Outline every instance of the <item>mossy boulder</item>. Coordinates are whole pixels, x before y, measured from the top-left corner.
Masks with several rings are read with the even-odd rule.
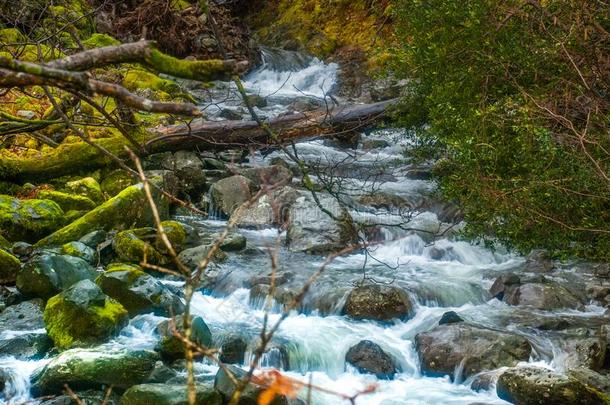
[[[127,390],[121,399],[121,405],[148,405],[152,404],[159,405],[188,405],[187,394],[187,390],[185,384],[143,384],[134,386]],[[222,405],[222,397],[219,392],[206,385],[196,385],[196,405]]]
[[[97,48],[106,46],[119,45],[120,41],[107,34],[99,33],[95,33],[82,42],[83,46],[87,49]]]
[[[99,285],[103,292],[123,305],[128,311],[130,315],[134,315],[152,312],[160,316],[172,316],[180,314],[184,311],[184,306],[181,300],[160,282],[153,277],[144,272],[139,266],[134,266],[126,264],[114,264],[109,266],[107,270],[96,279],[96,283]]]
[[[127,229],[133,226],[144,225],[152,223],[152,217],[142,184],[138,184],[126,188],[114,197],[100,205],[75,221],[38,242],[37,246],[59,245],[76,240],[89,233],[96,230]],[[167,200],[153,191],[154,197],[162,219],[169,217],[169,208]]]
[[[42,190],[38,192],[38,197],[44,199],[56,202],[65,212],[73,210],[78,211],[87,211],[95,208],[97,204],[87,197],[75,194],[71,194],[53,190]]]
[[[406,292],[398,287],[379,284],[368,284],[354,288],[348,295],[343,310],[344,314],[354,319],[361,320],[374,320],[386,322],[396,319],[407,320],[414,314],[412,301]]]
[[[61,227],[64,223],[64,211],[56,202],[42,199],[37,199],[21,200],[17,198],[5,195],[0,195],[0,227],[4,236],[11,240],[21,240],[33,242]]]
[[[82,280],[61,293],[49,299],[44,312],[44,322],[49,336],[53,341],[56,347],[63,349],[80,346],[88,346],[100,343],[118,334],[128,321],[128,312],[122,305],[104,294],[96,284],[89,280]]]
[[[192,269],[195,269],[208,255],[212,247],[212,244],[206,244],[184,250],[177,256],[183,264]],[[216,262],[222,262],[228,260],[228,256],[222,249],[217,249],[213,255],[212,260]]]
[[[20,262],[18,258],[14,256],[10,253],[0,248],[0,284],[13,283],[16,279],[16,277],[20,269]]]
[[[94,178],[90,177],[86,177],[81,179],[73,181],[67,182],[65,185],[65,189],[71,193],[79,195],[84,196],[95,202],[97,204],[102,203],[104,199],[100,184]]]
[[[116,195],[128,187],[136,183],[135,179],[123,170],[115,170],[104,177],[100,184],[101,189],[108,197],[112,197]]]
[[[143,383],[152,372],[159,357],[155,352],[147,350],[111,349],[106,348],[92,349],[74,349],[65,351],[55,358],[44,367],[35,371],[32,377],[32,396],[61,394],[65,383],[75,390],[84,389],[97,389],[112,385],[115,389],[123,390],[137,384]]]
[[[16,277],[16,285],[20,292],[26,296],[47,299],[78,282],[84,280],[94,280],[97,274],[94,268],[81,258],[64,255],[59,255],[47,252],[43,252],[33,258],[25,264]]]
[[[62,254],[80,258],[93,265],[96,261],[96,251],[92,248],[83,243],[78,241],[73,241],[75,242],[70,242],[63,245],[62,246],[60,251]]]
[[[10,249],[12,245],[11,242],[10,242],[0,234],[0,249]]]
[[[184,334],[183,320],[183,316],[178,316],[173,320],[167,320],[160,323],[157,327],[157,331],[160,337],[157,349],[166,360],[175,360],[184,358],[184,342],[174,335],[174,330]],[[204,347],[211,347],[212,343],[212,337],[211,332],[203,319],[198,316],[191,316],[191,341]]]
[[[163,263],[164,259],[160,253],[155,249],[149,241],[154,241],[157,233],[155,228],[140,228],[118,232],[113,241],[113,248],[121,261],[139,263],[146,257],[147,262],[155,264]]]
[[[95,249],[102,243],[106,241],[108,235],[106,231],[102,230],[97,230],[89,233],[80,238],[79,241],[92,248]]]
[[[186,226],[176,221],[163,221],[161,224],[164,232],[167,236],[173,248],[176,252],[180,252],[184,247],[186,243],[189,236],[189,233]],[[167,253],[167,249],[160,235],[156,236],[155,246],[157,250],[163,253]]]
[[[143,90],[153,90],[158,92],[159,98],[164,98],[168,95],[171,96],[179,94],[181,90],[179,85],[178,85],[173,81],[166,79],[164,79],[150,72],[139,69],[132,69],[125,74],[122,84],[126,88],[132,91]]]

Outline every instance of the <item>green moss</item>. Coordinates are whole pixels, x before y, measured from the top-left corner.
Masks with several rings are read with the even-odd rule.
[[[108,273],[125,272],[128,276],[128,283],[132,283],[134,281],[138,278],[146,274],[140,266],[131,264],[121,263],[113,263],[108,265],[105,272]]]
[[[11,242],[10,242],[0,234],[0,249],[10,249],[12,245]]]
[[[38,197],[44,199],[54,201],[65,211],[69,211],[73,210],[80,211],[87,211],[96,207],[96,204],[89,198],[81,195],[77,195],[51,190],[43,190],[38,192]]]
[[[223,61],[219,60],[192,61],[179,59],[163,53],[157,50],[153,50],[150,54],[149,58],[149,63],[157,70],[163,73],[170,74],[174,76],[186,79],[196,80],[205,82],[217,79],[227,75],[227,70]]]
[[[186,230],[182,224],[178,222],[174,221],[163,221],[161,225],[171,244],[176,251],[180,251],[184,245],[187,238],[187,234]],[[166,247],[161,239],[157,234],[155,245],[158,250],[164,253],[166,252]]]
[[[110,197],[114,196],[126,188],[135,183],[135,179],[123,170],[119,169],[112,172],[106,176],[102,181],[100,187],[104,194]]]
[[[36,199],[24,200],[20,200],[14,197],[4,195],[0,195],[0,228],[6,237],[12,240],[17,240],[34,241],[43,236],[57,229],[65,223],[64,212],[58,204],[53,201]]]
[[[20,269],[20,263],[19,259],[14,256],[6,251],[0,248],[0,284],[15,282],[16,276]]]
[[[60,253],[62,254],[80,258],[86,261],[91,264],[95,263],[96,254],[95,250],[81,242],[75,241],[62,245]]]
[[[128,230],[120,232],[115,236],[113,243],[113,247],[120,259],[129,262],[139,262],[143,261],[145,256],[148,262],[155,264],[161,263],[164,261],[161,255],[150,243],[146,242],[140,238],[146,235],[155,235],[155,230],[152,228],[139,228],[141,229]]]
[[[170,80],[160,78],[160,77],[152,73],[138,69],[134,69],[127,72],[122,82],[123,86],[132,91],[138,90],[151,89],[157,91],[161,91],[170,94],[180,93],[180,87],[174,82]]]
[[[10,45],[15,44],[26,42],[26,38],[18,29],[14,28],[6,28],[0,30],[0,44],[6,44]]]
[[[120,41],[117,40],[109,35],[100,33],[95,33],[87,39],[82,42],[84,47],[87,49],[97,48],[107,46],[115,45],[119,45]]]
[[[78,180],[67,182],[64,188],[72,193],[87,197],[91,200],[96,203],[100,203],[104,200],[103,195],[100,184],[92,177],[87,177]]]

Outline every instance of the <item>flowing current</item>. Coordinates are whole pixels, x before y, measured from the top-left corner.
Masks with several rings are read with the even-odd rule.
[[[468,381],[460,381],[459,369],[455,370],[456,383],[445,377],[434,378],[422,376],[414,342],[415,335],[436,325],[443,313],[453,310],[470,323],[522,333],[536,343],[536,356],[529,361],[561,370],[562,351],[547,337],[532,334],[511,321],[519,310],[489,297],[488,290],[495,277],[523,263],[523,258],[504,252],[489,250],[481,246],[458,240],[448,231],[446,237],[432,243],[426,230],[444,229],[437,212],[422,210],[411,218],[410,226],[421,231],[406,230],[394,226],[404,219],[396,213],[353,203],[349,210],[356,221],[376,221],[387,225],[378,227],[381,242],[368,253],[358,252],[336,259],[314,285],[301,310],[293,312],[282,324],[262,362],[261,367],[280,367],[290,376],[341,395],[312,390],[313,403],[321,405],[350,403],[343,398],[351,396],[376,383],[375,391],[357,398],[356,403],[361,405],[506,403],[496,396],[493,385],[488,391],[473,392]],[[386,129],[365,134],[362,139],[378,141],[375,146],[365,148],[362,142],[354,148],[335,146],[320,139],[296,145],[299,158],[322,167],[337,167],[336,163],[349,162],[349,169],[341,174],[351,199],[376,191],[398,196],[410,201],[420,201],[436,189],[433,182],[413,176],[405,167],[404,149],[409,146],[403,131]],[[205,318],[217,343],[230,336],[243,335],[254,346],[264,322],[265,312],[262,301],[253,298],[247,282],[250,278],[269,274],[270,264],[266,249],[277,245],[286,235],[275,229],[241,230],[250,247],[247,252],[232,253],[228,262],[221,264],[231,272],[209,291],[195,293],[192,312]],[[285,113],[295,98],[309,97],[317,102],[336,85],[338,66],[292,53],[266,51],[264,65],[249,75],[244,81],[249,91],[267,98],[269,104],[256,110],[267,117]],[[364,321],[355,321],[341,315],[341,307],[347,293],[363,276],[363,269],[378,282],[392,283],[405,289],[417,303],[413,319],[385,325]],[[396,359],[401,371],[391,380],[380,380],[371,375],[362,374],[345,363],[345,354],[350,347],[365,339],[375,342]],[[15,403],[29,399],[29,377],[35,369],[47,363],[48,359],[29,361],[1,358],[0,368],[9,373],[4,393]],[[153,348],[157,340],[153,329],[162,318],[151,315],[135,317],[109,347]],[[324,257],[291,252],[279,243],[279,269],[293,277],[293,286],[299,286],[324,263]],[[225,221],[191,217],[179,217],[204,231],[223,229]],[[243,114],[237,102],[225,97],[208,111],[213,117],[225,108]],[[273,158],[284,157],[282,152],[274,151],[265,156],[258,154],[249,160],[254,167],[269,164]],[[214,365],[201,363],[196,369],[198,374],[213,377],[217,370]],[[281,306],[275,303],[267,321],[272,325],[280,318]],[[570,315],[586,317],[597,312],[597,308],[591,307],[584,312],[575,312]],[[244,367],[248,364],[254,347],[249,347]],[[378,171],[381,166],[384,170],[371,179],[370,173]],[[540,313],[531,315],[544,317],[550,314]]]

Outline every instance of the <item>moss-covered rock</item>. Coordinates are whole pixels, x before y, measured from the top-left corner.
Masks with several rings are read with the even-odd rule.
[[[181,91],[179,86],[174,82],[170,80],[164,79],[152,73],[138,69],[134,69],[127,72],[122,82],[123,86],[130,90],[135,91],[140,89],[144,90],[148,89],[160,92],[159,98],[164,98],[162,93],[169,95],[176,95]]]
[[[41,190],[38,194],[38,198],[54,201],[66,212],[73,210],[78,211],[87,211],[93,209],[96,205],[90,198],[80,195],[71,194],[53,190]]]
[[[60,252],[65,255],[77,257],[82,259],[93,265],[96,261],[96,251],[92,248],[83,243],[78,241],[74,241],[62,245]]]
[[[147,262],[155,264],[163,263],[164,259],[162,256],[147,240],[154,240],[156,237],[156,230],[153,228],[138,228],[119,232],[115,237],[113,241],[113,248],[121,261],[138,263],[144,260],[145,256]]]
[[[20,269],[20,260],[8,252],[0,248],[0,284],[10,283],[14,282],[18,273]]]
[[[187,228],[182,224],[176,221],[163,221],[161,224],[164,232],[167,236],[172,246],[176,252],[182,251],[187,240],[188,235]],[[164,243],[159,235],[157,235],[155,243],[155,247],[161,252],[166,253],[167,249]]]
[[[16,283],[17,287],[21,293],[27,296],[47,299],[74,284],[82,280],[94,280],[96,276],[96,271],[85,261],[81,258],[63,255],[58,255],[51,253],[43,253],[29,260],[19,272],[16,278]]]
[[[119,302],[128,310],[130,315],[134,315],[152,312],[160,316],[173,316],[183,312],[184,306],[179,298],[153,277],[144,272],[140,267],[126,264],[111,264],[107,270],[96,279],[96,283],[99,285],[103,292]]]
[[[123,170],[115,170],[110,173],[104,177],[100,184],[101,189],[107,196],[112,197],[116,195],[126,188],[136,183],[135,179]]]
[[[52,395],[62,393],[65,383],[73,389],[101,388],[105,386],[112,386],[116,389],[122,390],[145,381],[152,372],[159,357],[155,352],[148,350],[136,350],[99,348],[101,349],[74,349],[65,351],[55,358],[45,366],[35,372],[32,378],[32,396]]]
[[[64,188],[72,193],[87,197],[91,200],[97,204],[101,203],[104,199],[100,184],[94,178],[90,177],[86,177],[81,179],[73,181],[67,182]]]
[[[157,327],[157,331],[161,337],[157,347],[164,359],[171,360],[176,360],[184,357],[184,342],[174,335],[174,330],[184,334],[183,320],[183,316],[176,316],[175,321],[169,320],[161,322]],[[212,343],[212,337],[211,332],[203,319],[198,316],[191,316],[191,341],[204,347],[211,347]]]
[[[89,280],[82,280],[61,293],[49,299],[44,312],[44,318],[45,326],[50,337],[58,348],[63,349],[79,346],[87,346],[104,342],[107,339],[118,334],[128,321],[128,312],[122,305],[104,294],[96,284]]]
[[[148,405],[152,404],[159,405],[188,405],[186,385],[182,384],[143,384],[134,386],[127,390],[121,399],[121,405]],[[196,405],[222,405],[222,397],[219,392],[205,385],[196,385]]]
[[[5,195],[0,195],[0,227],[5,237],[11,240],[24,240],[32,243],[41,237],[61,227],[64,223],[64,212],[56,202],[48,200],[37,199],[21,200],[17,198]]]
[[[152,223],[150,209],[142,185],[138,184],[127,188],[114,197],[89,212],[80,218],[38,242],[36,246],[58,245],[76,240],[89,233],[96,230],[127,229],[134,225],[143,225]],[[165,198],[160,197],[153,191],[161,217],[165,218],[169,216],[169,207]]]
[[[9,241],[0,234],[0,249],[10,249],[12,245]]]
[[[204,244],[199,246],[183,250],[178,256],[178,257],[183,264],[192,269],[195,269],[208,255],[213,245],[208,244]],[[222,262],[228,260],[228,256],[222,249],[217,249],[214,254],[212,258],[215,262]]]
[[[121,42],[109,35],[101,33],[95,33],[82,42],[83,46],[87,49],[97,48],[106,46],[119,45]]]

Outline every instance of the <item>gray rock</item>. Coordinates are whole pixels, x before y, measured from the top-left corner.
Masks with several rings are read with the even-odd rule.
[[[106,390],[88,390],[84,391],[79,391],[75,392],[76,396],[82,403],[77,402],[74,397],[67,395],[60,395],[44,401],[39,404],[41,405],[91,405],[104,403],[107,405],[119,405],[120,401],[120,396],[114,392],[111,392],[108,398]]]
[[[362,373],[375,374],[378,378],[385,379],[393,379],[398,369],[393,358],[382,349],[379,345],[367,340],[363,340],[356,345],[349,348],[345,358],[346,362],[354,366]]]
[[[188,151],[178,151],[171,156],[165,159],[162,163],[162,168],[173,171],[178,180],[180,189],[184,192],[194,197],[202,193],[206,184],[206,180],[204,170],[204,165],[200,158],[196,153]]]
[[[496,279],[490,290],[491,295],[511,305],[517,305],[530,306],[537,309],[548,310],[567,308],[578,309],[583,307],[583,303],[579,297],[575,295],[565,287],[556,282],[540,276],[523,279],[514,274],[508,274]]]
[[[96,249],[98,245],[105,241],[107,237],[107,232],[103,230],[97,230],[89,233],[80,238],[79,241],[92,248]]]
[[[239,337],[233,337],[224,342],[221,346],[221,353],[219,358],[221,362],[231,364],[242,364],[244,361],[245,354],[247,347],[247,343],[243,338]]]
[[[160,340],[157,347],[164,359],[173,360],[184,358],[184,342],[174,335],[174,330],[184,334],[183,316],[177,316],[174,321],[168,320],[161,322],[157,327],[157,331],[160,336]],[[191,341],[204,347],[212,347],[212,335],[205,321],[200,316],[191,316]]]
[[[241,120],[243,115],[238,112],[231,109],[225,108],[223,108],[220,112],[218,116],[227,120]]]
[[[209,244],[205,244],[203,245],[183,250],[178,256],[181,262],[191,269],[193,269],[201,263],[208,255],[212,246]],[[217,249],[212,259],[217,262],[221,262],[227,259],[227,255],[222,249]]]
[[[0,356],[11,356],[20,360],[34,360],[42,358],[52,347],[53,343],[46,333],[25,333],[21,334],[13,334],[6,338],[0,339]]]
[[[229,216],[240,206],[251,198],[252,182],[244,176],[236,175],[218,181],[211,186],[210,192],[214,208],[224,215]]]
[[[252,94],[247,96],[247,101],[250,106],[261,108],[267,107],[268,104],[266,99],[263,97],[259,95]]]
[[[462,367],[461,378],[466,378],[485,370],[491,370],[505,366],[510,367],[515,365],[520,361],[527,361],[532,349],[528,341],[523,337],[513,334],[486,329],[466,324],[464,322],[438,326],[429,331],[417,334],[415,338],[415,345],[421,361],[422,374],[433,376],[449,375],[453,378],[457,368]]]
[[[408,319],[413,313],[413,305],[408,295],[402,289],[392,286],[377,284],[370,284],[354,288],[349,294],[343,309],[343,314],[350,316],[351,318],[363,320],[391,321],[393,319]]]
[[[224,367],[219,369],[214,381],[214,388],[220,392],[225,400],[228,401],[232,396],[236,387],[230,375],[234,376],[238,380],[243,377],[247,372],[233,365],[227,365]],[[243,391],[238,402],[238,405],[257,405],[259,396],[264,389],[263,388],[252,383],[249,383]],[[272,400],[271,405],[288,405],[288,402],[285,396],[277,396]]]
[[[43,300],[39,299],[34,299],[30,301],[25,301],[15,305],[9,306],[0,313],[0,330],[11,330],[15,331],[32,330],[40,329],[44,328],[43,314],[44,306]]]
[[[260,228],[265,227],[280,226],[285,223],[289,215],[289,209],[299,196],[299,192],[290,186],[284,186],[260,197],[254,204],[242,213],[237,220],[237,226],[245,228]]]
[[[573,378],[577,380],[585,385],[598,391],[604,393],[610,393],[610,375],[606,374],[601,374],[587,368],[582,367],[569,370],[568,373],[569,377]]]
[[[551,271],[554,269],[554,265],[551,259],[548,251],[540,249],[533,250],[527,255],[524,270],[526,271],[533,272],[546,273]]]
[[[282,165],[271,165],[273,166],[268,166],[249,168],[241,170],[240,174],[249,179],[255,186],[260,188],[263,185],[270,187],[277,187],[280,185],[285,185],[290,184],[293,174],[291,170]]]
[[[95,265],[97,261],[97,255],[95,250],[82,242],[76,241],[74,242],[70,242],[62,245],[61,252],[62,254],[80,258],[84,260],[91,265]]]
[[[121,399],[121,405],[188,405],[187,390],[185,384],[141,384],[129,388],[124,394]],[[208,386],[199,384],[195,386],[196,398],[195,404],[200,405],[222,405],[222,397],[219,392]]]

